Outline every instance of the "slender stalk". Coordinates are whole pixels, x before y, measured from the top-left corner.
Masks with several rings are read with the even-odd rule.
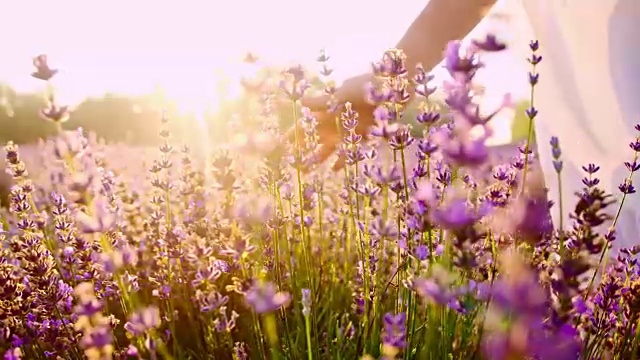
[[[304,316],[305,320],[305,334],[306,336],[308,360],[313,360],[313,353],[311,335],[311,328],[310,319],[309,315],[305,315],[307,316]]]
[[[523,171],[523,178],[521,190],[523,192],[526,186],[527,175],[528,171],[529,159],[529,152],[531,148],[531,144],[533,136],[534,126],[535,113],[532,112],[527,114],[529,120],[528,124],[528,128],[527,139],[525,147],[525,155]],[[534,103],[535,95],[535,85],[532,84],[530,87],[530,94],[529,99],[530,105],[530,109],[535,109]],[[536,70],[536,66],[534,63],[532,66],[532,73],[535,74]]]
[[[263,327],[267,337],[271,349],[272,359],[276,360],[282,358],[279,347],[279,342],[278,338],[276,318],[273,314],[266,314],[263,318]]]
[[[306,236],[304,219],[305,219],[303,187],[304,185],[302,178],[302,172],[300,164],[296,164],[296,173],[298,185],[298,192],[300,212],[300,230],[302,238],[303,255],[305,263],[305,273],[307,274],[308,286],[311,288],[313,284],[311,277],[310,261],[308,252],[310,244],[309,240]],[[293,118],[294,122],[295,150],[297,159],[301,160],[301,146],[299,136],[299,129],[297,109],[297,101],[294,101],[292,105]]]
[[[559,200],[559,254],[561,258],[564,258],[565,251],[564,236],[564,210],[562,192],[562,185],[561,172],[557,172],[557,176]]]
[[[632,343],[631,358],[633,359],[637,359],[639,354],[640,338],[640,317],[638,317],[638,320],[636,324],[635,331],[635,335]]]
[[[610,243],[610,239],[608,239],[603,249],[599,260],[598,265],[602,264],[601,271],[604,275],[608,262],[608,257],[606,257]],[[624,193],[611,226],[610,229],[614,229],[621,214],[627,195],[627,193]],[[593,284],[598,273],[598,271],[596,270],[590,280],[589,285],[586,292],[585,291],[585,296],[589,296],[588,295],[592,289]],[[632,179],[633,175],[633,171],[630,171],[626,181],[630,183]],[[638,159],[638,152],[634,152],[633,162],[636,162]]]

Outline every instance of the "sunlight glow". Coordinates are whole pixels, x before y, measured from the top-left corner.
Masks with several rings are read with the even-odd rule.
[[[217,82],[216,72],[223,71],[225,77],[237,82],[242,75],[239,60],[246,51],[256,52],[267,64],[282,65],[291,62],[310,62],[321,47],[331,47],[336,55],[335,60],[343,59],[348,68],[356,57],[363,67],[371,55],[388,46],[404,29],[403,22],[409,21],[414,14],[397,18],[401,25],[394,31],[389,31],[382,37],[366,25],[371,19],[386,14],[364,0],[357,0],[347,3],[331,0],[316,4],[304,4],[291,0],[276,0],[267,2],[248,0],[228,2],[222,7],[208,1],[162,2],[147,0],[97,2],[93,1],[61,0],[53,2],[44,0],[23,0],[12,5],[12,15],[0,22],[0,33],[14,35],[3,38],[3,47],[10,56],[0,58],[0,76],[21,90],[32,90],[38,82],[29,78],[32,55],[47,53],[53,64],[61,69],[60,86],[70,101],[79,101],[86,96],[99,95],[107,90],[130,94],[139,94],[151,91],[158,83],[190,110],[197,106],[200,111],[204,103],[214,96]],[[351,16],[357,9],[367,9],[368,17]],[[415,9],[420,2],[413,0],[406,4]],[[350,42],[363,45],[354,49],[345,45]],[[367,33],[370,41],[361,41]],[[342,34],[340,41],[336,41],[338,32]],[[374,38],[376,46],[370,44]]]
[[[330,64],[335,70],[333,76],[338,83],[350,75],[368,70],[370,61],[378,58],[385,49],[393,46],[426,2],[419,0],[404,0],[401,6],[390,6],[381,0],[327,0],[320,2],[301,2],[293,0],[238,0],[218,5],[214,2],[202,0],[183,1],[113,0],[108,2],[69,0],[22,0],[11,3],[10,16],[5,16],[0,24],[2,55],[0,59],[0,81],[6,81],[18,91],[30,91],[41,89],[42,84],[30,77],[32,56],[47,53],[52,64],[62,72],[55,78],[60,100],[70,105],[77,105],[89,96],[100,96],[106,92],[135,95],[153,92],[159,86],[166,90],[168,97],[177,102],[181,111],[202,117],[205,112],[218,110],[222,101],[233,99],[240,94],[240,80],[247,72],[246,65],[241,60],[247,51],[257,54],[265,66],[284,66],[297,63],[313,66],[319,50],[325,47],[332,56]],[[499,94],[522,83],[518,77],[503,73],[494,92]],[[220,83],[226,84],[225,100],[220,98]],[[516,66],[514,72],[522,70]]]

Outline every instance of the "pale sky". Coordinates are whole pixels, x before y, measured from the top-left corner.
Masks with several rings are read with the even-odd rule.
[[[247,50],[259,54],[266,64],[279,65],[298,63],[311,64],[321,48],[327,48],[338,81],[367,68],[370,61],[378,58],[385,49],[393,46],[426,3],[422,0],[404,0],[393,6],[383,0],[334,0],[312,1],[288,0],[234,0],[217,4],[210,0],[113,0],[109,1],[81,0],[18,0],[4,6],[0,30],[2,45],[0,60],[0,81],[6,81],[18,90],[30,91],[42,84],[28,76],[32,70],[31,57],[41,53],[48,54],[53,65],[64,71],[58,78],[60,91],[67,102],[78,103],[86,96],[99,95],[108,90],[132,94],[150,91],[158,82],[187,110],[199,110],[214,96],[220,72],[236,81],[243,71],[236,65]],[[480,79],[491,79],[488,95],[512,91],[517,98],[523,96],[526,83],[526,63],[522,51],[512,51],[490,59],[487,69]],[[491,27],[511,41],[511,34],[526,32],[520,21],[512,19],[509,25],[493,20],[477,29],[479,34]],[[526,45],[528,37],[519,46]]]

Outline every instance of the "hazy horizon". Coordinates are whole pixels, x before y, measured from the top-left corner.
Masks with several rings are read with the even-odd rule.
[[[133,95],[152,92],[157,83],[162,86],[184,111],[199,113],[207,106],[216,107],[218,83],[226,77],[231,81],[231,97],[237,90],[238,80],[245,70],[239,65],[244,52],[251,51],[261,56],[264,65],[281,66],[298,63],[311,67],[320,49],[328,49],[336,80],[341,81],[352,74],[368,70],[368,64],[379,57],[386,48],[393,47],[426,2],[414,0],[406,0],[401,7],[389,7],[387,2],[376,0],[328,1],[304,4],[291,0],[275,0],[267,2],[244,0],[225,4],[224,12],[214,5],[204,1],[158,3],[147,0],[132,2],[117,0],[105,4],[81,3],[71,0],[51,1],[25,0],[12,5],[12,15],[0,23],[0,33],[17,35],[4,38],[4,53],[0,60],[0,79],[19,91],[33,91],[43,86],[30,77],[32,56],[42,53],[48,54],[53,66],[60,68],[61,74],[56,79],[62,102],[77,104],[88,96],[99,96],[107,92]],[[486,58],[487,68],[477,76],[479,80],[492,79],[484,100],[489,104],[497,103],[504,92],[511,92],[516,101],[526,96],[526,45],[528,41],[526,19],[517,5],[505,10],[500,3],[497,10],[502,16],[487,18],[470,36],[492,30],[511,44],[512,50]],[[512,17],[507,24],[504,17]]]

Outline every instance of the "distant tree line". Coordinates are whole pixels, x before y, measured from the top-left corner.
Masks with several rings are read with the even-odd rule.
[[[173,135],[177,142],[187,142],[203,130],[196,119],[180,113],[175,103],[159,94],[151,94],[134,97],[127,97],[115,94],[106,94],[102,97],[87,99],[74,109],[69,121],[63,124],[65,129],[74,129],[79,127],[97,134],[108,142],[122,142],[138,146],[155,145],[159,142],[158,134],[160,124],[159,101],[172,119],[170,124]],[[54,134],[55,126],[39,117],[39,111],[46,105],[42,94],[25,94],[17,93],[7,86],[2,85],[3,95],[0,99],[0,143],[4,144],[10,140],[20,144],[31,143]],[[216,114],[204,115],[212,141],[224,141],[226,134],[222,131],[228,121],[235,116],[241,121],[248,119],[251,107],[249,98],[241,98],[233,102],[223,104]],[[512,127],[513,141],[525,140],[528,132],[528,122],[524,113],[528,103],[517,104],[515,120]],[[288,107],[284,108],[276,103],[274,108],[283,127],[288,127],[292,122],[292,113]],[[406,122],[415,124],[415,117],[419,110],[415,104],[409,104],[404,116]],[[414,126],[417,136],[420,127]],[[435,105],[441,108],[442,104],[436,101]]]
[[[63,124],[63,129],[73,129],[80,127],[88,131],[94,132],[109,142],[125,142],[137,145],[149,145],[157,143],[160,126],[160,114],[153,104],[158,101],[150,96],[128,97],[112,94],[106,94],[100,98],[89,98],[74,109],[69,120]],[[10,89],[4,91],[4,100],[0,105],[0,142],[4,143],[10,140],[20,144],[36,142],[39,138],[45,138],[55,133],[55,125],[40,118],[39,112],[46,104],[41,94],[19,94]],[[169,116],[175,117],[176,121],[172,122],[172,131],[177,138],[185,138],[188,134],[190,126],[196,126],[192,119],[185,119],[182,115],[179,120],[177,109],[171,103],[167,103],[167,109]]]

